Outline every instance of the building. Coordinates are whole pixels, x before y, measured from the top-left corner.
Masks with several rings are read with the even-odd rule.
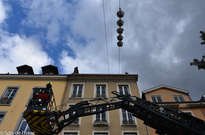
[[[1,94],[0,103],[0,131],[3,132],[30,131],[29,127],[22,115],[31,97],[33,88],[45,87],[48,82],[51,82],[57,106],[58,109],[65,110],[70,106],[81,101],[87,100],[95,98],[109,98],[113,96],[111,92],[116,90],[125,93],[129,93],[133,96],[139,96],[139,91],[137,83],[138,78],[138,74],[80,74],[76,67],[73,74],[66,74],[62,75],[58,73],[57,67],[50,65],[42,67],[42,74],[34,74],[32,67],[25,65],[22,66],[18,67],[17,66],[18,74],[0,74],[0,96]],[[122,110],[115,110],[109,112],[103,113],[96,115],[83,117],[78,119],[72,124],[64,128],[62,132],[58,135],[145,135],[146,131],[145,126],[141,120],[135,118],[131,114],[126,111]]]
[[[172,87],[165,85],[160,85],[143,91],[142,94],[142,98],[148,101],[153,102],[159,105],[169,107],[167,108],[180,110],[182,111],[200,119],[205,120],[205,101],[203,96],[200,101],[192,101],[192,100],[188,92],[184,90],[177,88]],[[146,127],[149,135],[154,135],[156,134],[154,129],[149,127]]]

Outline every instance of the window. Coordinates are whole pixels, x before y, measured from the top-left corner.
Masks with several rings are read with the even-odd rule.
[[[18,89],[18,87],[8,87],[2,96],[0,100],[0,104],[10,104],[12,101],[14,97],[15,96]]]
[[[72,97],[82,97],[82,94],[83,84],[73,84],[73,89],[71,98]]]
[[[104,97],[105,99],[106,95],[106,85],[96,85],[96,97]]]
[[[64,132],[64,135],[78,135],[78,132]]]
[[[132,114],[132,113],[129,112],[123,109],[121,109],[122,113],[122,124],[127,125],[127,124],[130,125],[134,125],[135,124],[135,120]]]
[[[181,95],[174,95],[174,100],[177,102],[184,102],[185,101],[183,96]]]
[[[5,115],[5,112],[0,112],[0,123],[1,123]]]
[[[162,99],[160,95],[154,95],[156,96],[151,96],[152,100],[154,103],[161,102],[162,102]]]
[[[99,113],[95,115],[96,121],[107,121],[106,118],[106,112],[102,112],[104,113]]]
[[[107,115],[107,113],[105,112],[101,112],[103,113],[99,113],[93,116],[95,117],[94,126],[108,126]],[[98,108],[97,109],[98,111]],[[99,111],[100,111],[100,110],[99,109]]]
[[[17,131],[22,132],[32,132],[29,127],[25,119],[23,118],[21,118],[21,120],[18,126]]]
[[[137,133],[135,132],[124,132],[124,134],[122,135],[137,135]]]
[[[108,132],[94,132],[94,135],[108,135]]]
[[[129,89],[128,85],[119,85],[119,91],[120,95],[130,95]]]

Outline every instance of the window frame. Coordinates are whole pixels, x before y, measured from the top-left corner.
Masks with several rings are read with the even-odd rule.
[[[161,95],[151,95],[151,99],[153,103],[161,103],[159,102],[157,97],[160,97],[161,101],[162,102],[163,102],[162,97]],[[154,102],[153,98],[155,98],[156,102]]]
[[[116,84],[117,92],[121,93],[120,92],[119,87],[121,85],[127,85],[128,87],[128,91],[131,96],[132,96],[131,88],[129,83],[118,83]]]
[[[106,122],[109,124],[109,112],[107,110],[105,113]],[[95,124],[96,118],[96,114],[94,114],[93,117],[93,124]],[[101,119],[100,121],[102,121]],[[102,115],[101,114],[101,116],[102,116]]]
[[[13,98],[9,104],[1,104],[0,102],[0,106],[10,106],[15,98],[17,94],[18,90],[19,92],[20,87],[18,86],[7,86],[4,91],[0,97],[1,98],[6,97],[3,95],[5,95],[8,89],[8,88],[12,87],[16,87],[17,89],[17,90],[14,96],[13,97]]]
[[[102,96],[98,97],[97,96],[97,85],[105,85],[105,98],[108,98],[108,84],[106,83],[95,83],[94,86],[94,94],[93,98],[104,98]]]
[[[138,125],[136,117],[135,117],[132,115],[134,122],[134,124],[124,124],[123,122],[123,118],[122,109],[119,109],[120,115],[120,125],[123,126],[137,126]],[[127,113],[126,112],[126,117],[128,117],[128,113],[129,112],[125,110]]]
[[[136,131],[124,130],[123,129],[122,134],[123,135],[126,133],[137,133],[137,135],[140,135],[138,130]]]
[[[63,130],[62,133],[62,135],[65,135],[63,134],[67,132],[70,133],[68,132],[72,133],[76,132],[78,134],[76,135],[80,135],[80,131],[78,130]]]
[[[96,131],[95,129],[93,132],[92,130],[92,135],[95,135],[95,133],[107,133],[107,135],[110,135],[110,132],[106,130]]]
[[[4,121],[4,119],[6,115],[7,111],[0,111],[0,114],[4,114],[4,117],[1,119],[0,124],[1,126],[3,119]]]
[[[80,83],[75,82],[77,83],[71,83],[71,86],[69,96],[70,94],[69,98],[72,99],[79,99],[84,98],[84,97],[85,83],[79,82]],[[74,85],[79,85],[77,84],[82,85],[82,93],[81,97],[73,97],[72,94],[73,96]]]
[[[19,131],[20,128],[23,123],[23,121],[27,121],[21,116],[19,119],[18,123],[17,124],[16,131],[19,132],[27,132],[26,130],[29,128],[31,130],[27,122],[25,123],[27,124],[25,129],[27,129],[23,131]],[[27,133],[34,133],[32,131],[30,132]]]
[[[174,101],[177,102],[184,102],[185,100],[184,96],[182,95],[173,95]],[[180,97],[184,98],[183,99],[183,101],[181,101]],[[175,96],[176,97],[178,101],[175,100]]]

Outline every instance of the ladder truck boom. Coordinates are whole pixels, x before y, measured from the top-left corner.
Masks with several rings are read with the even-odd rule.
[[[47,85],[48,89],[46,94],[52,94],[48,97],[43,95],[38,91],[41,96],[37,96],[42,102],[47,98],[46,103],[41,106],[42,104],[34,102],[34,99],[38,101],[35,95],[30,101],[29,105],[24,113],[24,117],[29,125],[32,131],[39,135],[48,135],[57,134],[61,132],[63,128],[69,125],[73,122],[80,117],[82,117],[119,109],[123,109],[128,111],[132,113],[132,115],[144,121],[144,125],[145,124],[155,129],[158,134],[165,135],[205,135],[205,121],[199,119],[195,117],[177,110],[172,110],[165,107],[161,106],[155,104],[137,97],[128,95],[122,95],[115,91],[112,92],[117,100],[98,104],[91,104],[91,101],[82,101],[74,105],[70,106],[70,108],[64,111],[50,111],[48,107],[46,109],[46,105],[49,105],[51,99],[53,95],[52,88],[51,90],[51,85]],[[37,106],[37,112],[35,110]]]

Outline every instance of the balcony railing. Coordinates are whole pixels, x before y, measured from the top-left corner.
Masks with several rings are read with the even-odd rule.
[[[124,125],[132,125],[136,126],[136,124],[134,120],[123,120],[122,123]]]
[[[9,105],[11,102],[13,100],[7,97],[1,97],[0,100],[0,105]]]
[[[107,127],[108,125],[108,121],[106,120],[95,120],[94,122],[94,126],[99,127],[104,127],[102,126]]]

